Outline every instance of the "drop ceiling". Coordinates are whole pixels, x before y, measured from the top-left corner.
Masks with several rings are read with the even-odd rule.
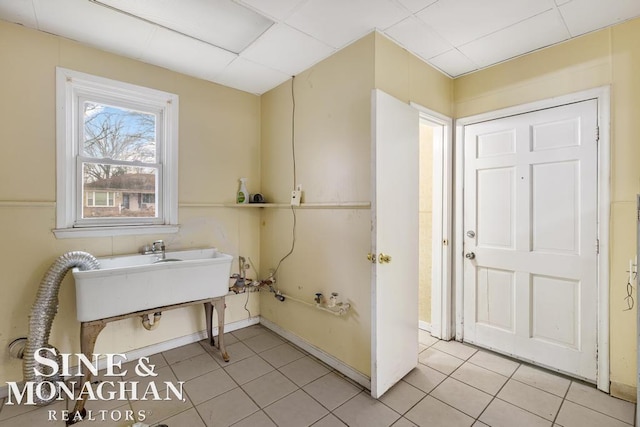
[[[640,0],[179,0],[1,0],[0,19],[54,34],[111,52],[251,93],[262,94],[374,30],[379,31],[447,75],[457,77],[544,47],[640,16]]]

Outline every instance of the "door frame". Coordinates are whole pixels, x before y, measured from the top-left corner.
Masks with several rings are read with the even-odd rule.
[[[449,340],[454,337],[452,274],[452,240],[453,212],[452,207],[453,193],[453,119],[414,102],[409,103],[420,112],[420,120],[425,120],[443,128],[442,146],[433,146],[433,168],[432,251],[431,302],[431,320],[429,331],[431,335],[440,339]]]
[[[610,204],[610,85],[592,89],[470,116],[456,119],[454,197],[454,209],[453,274],[455,297],[455,340],[463,341],[463,291],[464,281],[463,276],[464,246],[463,242],[464,158],[464,126],[478,123],[560,106],[593,99],[597,100],[597,115],[599,134],[597,167],[598,171],[597,198],[598,202],[597,227],[599,245],[597,283],[598,290],[597,315],[597,386],[601,391],[609,393],[610,365],[609,327],[609,240]]]

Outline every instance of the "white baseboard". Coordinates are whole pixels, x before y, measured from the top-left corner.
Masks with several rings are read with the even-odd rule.
[[[179,347],[199,341],[206,338],[208,333],[204,330],[180,337],[141,348],[132,350],[128,352],[124,353],[128,361],[135,360]],[[226,333],[260,323],[260,316],[254,317],[226,324],[224,329]],[[0,386],[0,399],[7,397],[8,393],[8,385]],[[99,369],[106,369],[106,359],[101,359],[98,361]],[[218,329],[216,325],[212,332],[214,336],[218,336]]]
[[[354,369],[335,357],[316,347],[300,337],[284,329],[272,322],[262,317],[260,317],[260,323],[267,328],[291,342],[309,353],[320,360],[367,389],[371,390],[371,381],[369,377]]]
[[[431,332],[431,324],[420,320],[419,323],[419,329],[424,330],[428,332]]]
[[[166,351],[202,340],[207,338],[207,334],[206,329],[189,335],[176,338],[149,346],[133,350],[125,354],[128,361],[137,359]],[[254,317],[226,324],[224,328],[225,333],[231,332],[243,328],[260,323],[260,316]],[[218,335],[218,327],[213,327],[212,335],[216,336]],[[106,368],[104,367],[105,360],[100,360],[99,365],[100,369]]]

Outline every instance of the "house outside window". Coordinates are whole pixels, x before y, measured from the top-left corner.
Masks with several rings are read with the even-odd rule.
[[[58,167],[56,237],[82,237],[96,235],[139,234],[177,231],[177,139],[178,99],[177,95],[64,69],[57,68],[57,163]]]

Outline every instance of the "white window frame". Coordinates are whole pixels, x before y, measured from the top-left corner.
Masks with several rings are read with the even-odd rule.
[[[123,235],[169,233],[178,231],[178,119],[179,100],[178,95],[58,67],[56,71],[57,181],[56,216],[56,227],[53,231],[57,238],[110,236]],[[158,192],[156,200],[161,200],[161,206],[157,206],[159,217],[152,220],[132,218],[122,221],[116,221],[107,218],[103,221],[81,221],[79,208],[83,204],[82,195],[82,173],[79,158],[79,137],[82,125],[79,113],[79,106],[82,99],[96,100],[101,103],[108,99],[113,106],[143,105],[160,112],[162,120],[160,131],[163,136],[162,143],[158,144],[157,161],[161,166],[158,178]]]

